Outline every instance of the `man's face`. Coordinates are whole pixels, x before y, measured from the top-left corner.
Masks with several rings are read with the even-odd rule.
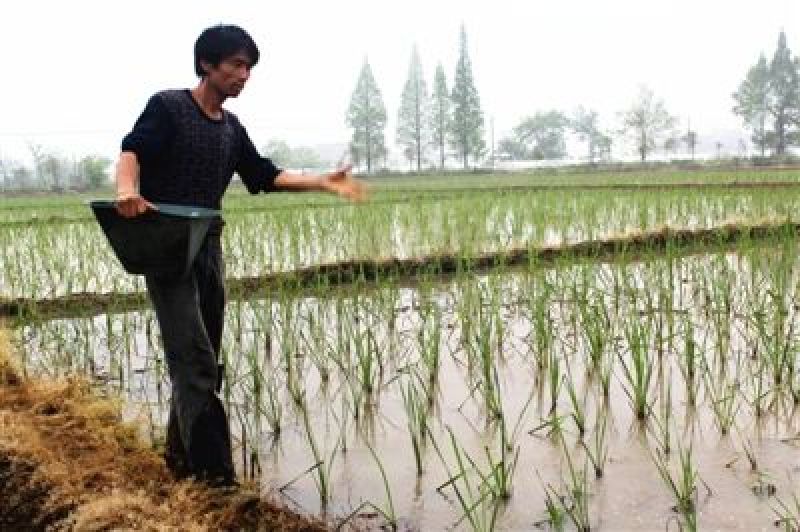
[[[250,75],[251,63],[252,61],[244,51],[241,51],[223,60],[215,67],[209,64],[203,63],[203,65],[206,70],[209,84],[219,92],[227,97],[235,97],[239,95]]]

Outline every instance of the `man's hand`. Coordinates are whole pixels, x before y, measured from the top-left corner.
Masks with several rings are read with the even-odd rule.
[[[329,174],[323,175],[321,179],[321,188],[329,192],[334,193],[351,201],[360,202],[366,200],[368,191],[366,184],[359,180],[352,177],[351,173],[352,165],[348,165]]]
[[[136,193],[130,193],[126,194],[118,195],[116,202],[116,209],[119,214],[126,218],[131,218],[139,215],[149,210],[158,210],[155,206]]]
[[[125,218],[129,218],[137,216],[147,211],[148,209],[157,210],[157,208],[139,195],[137,184],[139,177],[139,166],[136,154],[133,152],[122,152],[117,166],[116,185],[116,209],[119,214]]]

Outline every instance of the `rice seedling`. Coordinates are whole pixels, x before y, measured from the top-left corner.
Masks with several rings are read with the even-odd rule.
[[[779,387],[792,380],[794,375],[794,369],[793,350],[795,342],[794,333],[794,322],[786,323],[785,312],[780,309],[776,312],[760,312],[754,314],[755,325],[758,333],[759,346],[768,365],[768,374],[772,376],[773,385]],[[772,317],[771,323],[767,320]]]
[[[542,520],[535,522],[533,527],[541,528],[546,524],[552,530],[558,532],[563,532],[567,517],[563,504],[563,497],[547,486],[545,488],[545,509],[546,517]]]
[[[268,377],[265,384],[265,394],[262,402],[258,404],[259,412],[265,417],[269,431],[269,435],[276,440],[281,437],[284,420],[284,408],[283,403],[280,398],[280,386],[277,380],[275,373],[273,369]]]
[[[653,363],[650,351],[650,336],[652,332],[648,324],[641,317],[632,319],[624,325],[624,332],[628,348],[629,360],[621,353],[620,358],[626,385],[623,389],[630,402],[636,417],[640,421],[645,421],[651,413],[649,394],[653,372]]]
[[[697,400],[697,394],[699,383],[698,376],[698,372],[702,370],[704,362],[695,338],[695,328],[690,316],[684,315],[682,323],[683,335],[684,340],[683,344],[683,348],[679,353],[679,362],[678,367],[682,374],[685,385],[685,390],[687,401],[690,407],[695,407]]]
[[[588,479],[588,468],[589,460],[584,456],[583,467],[577,468],[563,438],[561,436],[560,441],[565,463],[567,464],[567,468],[562,477],[561,491],[550,485],[546,486],[546,502],[549,517],[558,523],[563,521],[560,516],[566,516],[579,532],[589,532],[591,528],[591,523],[589,503],[589,497],[590,493]],[[551,508],[555,500],[559,504],[560,509]]]
[[[766,366],[767,362],[762,358],[758,358],[750,363],[746,370],[749,374],[745,376],[745,382],[749,384],[745,389],[745,393],[750,394],[745,396],[745,400],[751,408],[756,419],[758,420],[762,419],[768,408],[766,400],[770,394],[770,389],[766,388],[766,382],[767,376]]]
[[[313,364],[324,386],[329,382],[332,370],[331,358],[327,350],[326,311],[324,305],[318,305],[313,313],[309,312],[303,316],[304,324],[300,331],[300,339],[303,350]]]
[[[587,422],[586,418],[585,407],[582,400],[578,398],[578,395],[575,389],[575,384],[568,364],[567,366],[567,373],[563,379],[566,384],[567,393],[571,407],[570,416],[578,432],[578,440],[582,441],[586,432]]]
[[[468,338],[466,344],[468,359],[471,366],[476,368],[479,377],[474,388],[481,394],[486,416],[489,421],[497,420],[501,415],[501,392],[496,364],[496,352],[493,346],[493,340],[498,332],[495,326],[499,319],[496,312],[492,309],[487,312],[484,308],[484,300],[482,295],[476,300],[477,324],[469,327],[474,327],[472,336]]]
[[[800,498],[793,490],[790,495],[792,499],[785,501],[779,497],[775,497],[775,504],[771,507],[776,518],[774,522],[775,526],[787,532],[795,532],[800,529]]]
[[[387,475],[382,463],[376,452],[368,442],[366,445],[379,470],[386,494],[387,501],[387,505],[385,509],[371,502],[370,506],[378,511],[385,519],[389,528],[392,530],[397,530],[398,520],[394,506],[391,489]]]
[[[709,403],[716,422],[722,435],[727,435],[734,423],[736,415],[739,409],[739,405],[738,398],[739,396],[737,383],[730,378],[727,374],[720,374],[716,375],[712,374],[712,370],[707,366],[704,372],[704,381],[706,384],[705,388],[708,395]]]
[[[401,394],[407,418],[407,425],[415,461],[417,475],[422,475],[423,471],[422,455],[429,432],[428,422],[431,406],[424,393],[419,390],[424,386],[424,380],[418,376],[416,372],[412,372],[406,380],[405,385],[402,381],[398,381]]]
[[[421,317],[422,323],[417,336],[418,342],[418,351],[420,359],[426,369],[428,386],[434,388],[437,381],[441,362],[442,327],[441,314],[438,309],[434,304],[426,304],[421,307]]]
[[[596,299],[586,301],[586,304],[579,305],[581,330],[587,348],[588,362],[588,371],[595,373],[601,373],[604,362],[606,348],[613,335],[611,328],[611,323],[605,302],[602,298],[595,295]]]
[[[560,366],[560,359],[554,351],[550,351],[550,355],[548,363],[546,367],[547,373],[547,380],[550,400],[549,415],[554,416],[556,413],[560,391],[564,378]]]
[[[281,487],[281,491],[285,489],[306,474],[313,473],[314,483],[318,493],[321,507],[326,509],[332,498],[332,486],[330,478],[334,460],[339,448],[338,440],[327,459],[323,456],[317,443],[307,405],[304,402],[298,406],[300,411],[304,429],[305,436],[314,461],[314,465],[297,477],[288,483]]]
[[[648,448],[652,459],[662,479],[672,495],[676,504],[672,509],[682,517],[681,528],[693,531],[698,530],[697,513],[699,501],[699,488],[701,483],[706,490],[706,499],[712,495],[711,489],[699,475],[693,460],[693,451],[691,443],[687,446],[679,443],[677,457],[678,462],[675,467],[671,467],[666,450],[665,442],[660,440],[655,434],[655,449]]]
[[[532,327],[528,335],[528,340],[537,368],[541,371],[548,367],[556,336],[555,325],[550,313],[551,298],[554,287],[542,276],[540,285],[534,285],[530,288],[531,296],[528,300],[529,308],[528,314]],[[536,288],[540,288],[544,291],[540,294],[535,293]]]
[[[495,498],[505,501],[511,498],[513,482],[519,458],[520,446],[514,447],[513,441],[514,433],[509,434],[504,414],[500,419],[500,423],[499,430],[501,439],[498,445],[499,451],[499,456],[496,461],[494,456],[488,446],[483,447],[487,462],[490,466],[489,473],[485,480],[488,484]],[[523,411],[520,416],[524,415],[524,409]]]
[[[488,461],[487,469],[482,471],[476,462],[459,444],[453,431],[448,426],[449,444],[455,459],[455,468],[451,469],[441,449],[434,438],[432,442],[448,476],[448,480],[437,488],[440,493],[449,486],[455,494],[463,514],[455,526],[465,519],[471,530],[481,532],[494,530],[496,525],[501,497],[505,494],[501,490],[509,488],[506,484],[496,485],[492,482],[497,480],[496,473],[498,469],[505,471],[509,464],[502,462],[496,463],[492,460],[491,453],[485,448]],[[500,473],[500,481],[504,482],[508,480],[506,473]]]
[[[594,469],[595,477],[599,479],[603,477],[605,473],[605,467],[608,460],[609,445],[608,442],[608,420],[609,414],[607,409],[603,408],[598,414],[591,440],[591,445],[586,443],[583,439],[579,440],[586,454]]]
[[[261,472],[261,467],[259,453],[260,446],[258,444],[260,439],[261,431],[260,415],[253,415],[249,399],[246,399],[245,405],[233,405],[232,410],[238,422],[238,439],[240,443],[241,459],[241,467],[246,478],[256,478]]]

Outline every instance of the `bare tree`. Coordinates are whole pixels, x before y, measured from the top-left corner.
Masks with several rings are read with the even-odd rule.
[[[571,128],[575,134],[577,134],[580,140],[587,142],[588,156],[588,161],[593,164],[598,155],[598,142],[602,134],[599,128],[598,121],[598,113],[593,110],[588,110],[582,106],[579,106],[574,113],[573,117],[570,121]]]
[[[677,122],[676,118],[668,113],[662,100],[656,99],[652,90],[646,87],[642,86],[636,99],[629,109],[621,113],[621,117],[623,124],[622,133],[628,135],[635,144],[637,152],[642,162],[646,161],[647,157],[656,147],[660,139],[667,133],[672,131]]]

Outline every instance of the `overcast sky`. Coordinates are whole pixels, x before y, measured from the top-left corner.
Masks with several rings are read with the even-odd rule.
[[[259,147],[272,138],[283,138],[291,144],[347,143],[350,133],[345,124],[345,112],[365,56],[369,60],[389,115],[387,142],[394,143],[397,110],[414,42],[418,45],[429,89],[437,62],[442,63],[451,85],[458,52],[459,25],[465,24],[475,80],[487,122],[494,116],[497,140],[526,115],[553,108],[570,112],[579,104],[599,110],[604,126],[613,126],[616,113],[630,104],[640,84],[648,85],[685,127],[688,117],[701,136],[740,129],[740,122],[731,112],[731,95],[762,51],[771,57],[780,31],[785,29],[793,54],[800,52],[800,0],[674,0],[667,2],[640,0],[479,1],[455,0],[223,1],[74,1],[8,0],[0,4],[2,67],[0,82],[0,157],[26,159],[28,142],[38,143],[67,155],[98,153],[115,156],[120,139],[135,120],[150,95],[159,89],[194,86],[192,50],[197,35],[207,26],[221,22],[239,24],[252,33],[263,55],[242,95],[225,105],[238,115]]]

